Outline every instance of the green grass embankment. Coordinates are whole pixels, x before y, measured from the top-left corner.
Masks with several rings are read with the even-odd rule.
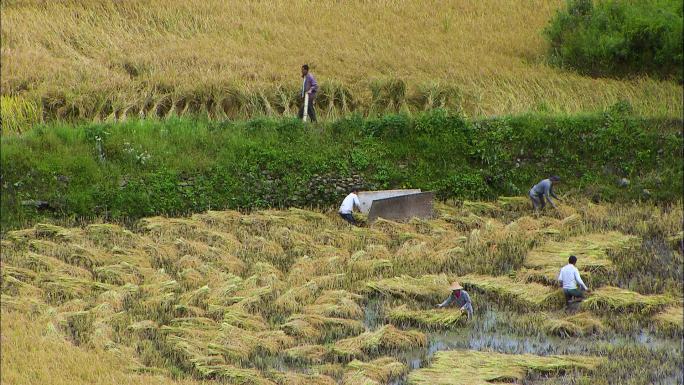
[[[257,119],[241,122],[216,122],[186,119],[130,121],[125,123],[78,126],[60,125],[41,126],[21,135],[2,137],[2,225],[5,230],[51,218],[59,220],[97,217],[118,221],[159,214],[179,215],[211,209],[335,205],[344,195],[349,185],[359,183],[370,189],[413,187],[436,191],[439,198],[489,199],[499,195],[526,194],[532,184],[550,174],[559,174],[564,180],[558,191],[584,194],[606,200],[653,199],[659,201],[679,200],[682,189],[681,122],[636,118],[616,109],[612,113],[562,116],[534,114],[472,121],[442,110],[415,116],[387,115],[375,119],[353,116],[317,126],[305,125],[294,119]],[[49,208],[37,210],[29,201],[47,201]],[[627,187],[618,187],[617,181],[624,177],[631,181]]]

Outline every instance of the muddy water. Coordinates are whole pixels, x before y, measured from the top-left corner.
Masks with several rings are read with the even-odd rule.
[[[614,347],[625,347],[636,346],[645,347],[654,352],[664,352],[672,360],[676,360],[661,368],[650,368],[654,373],[652,382],[657,383],[680,384],[684,382],[680,367],[682,351],[681,341],[659,337],[647,331],[642,331],[633,335],[606,334],[600,337],[568,338],[555,337],[544,334],[531,335],[518,333],[509,326],[506,320],[516,317],[515,313],[493,309],[485,309],[480,313],[475,315],[468,325],[453,330],[428,332],[428,346],[401,352],[389,352],[388,354],[405,363],[411,371],[429,366],[435,353],[440,351],[468,349],[482,351],[492,351],[511,354],[562,355],[594,355],[605,350],[607,345]],[[366,313],[365,324],[368,329],[372,330],[384,324],[383,303],[377,299],[371,299],[365,308]],[[393,380],[390,385],[407,385],[406,377]],[[545,383],[546,378],[535,378],[528,383],[539,384]],[[565,383],[562,377],[553,380],[560,384]],[[575,383],[569,377],[567,383]]]

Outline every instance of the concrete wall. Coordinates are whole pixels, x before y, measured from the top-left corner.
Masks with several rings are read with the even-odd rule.
[[[372,204],[371,209],[368,215],[368,221],[371,222],[380,217],[386,219],[398,221],[407,220],[414,217],[423,218],[431,218],[434,214],[433,204],[434,196],[434,192],[423,192],[412,194],[393,197],[382,199],[374,200]]]
[[[370,211],[372,203],[374,200],[400,196],[411,194],[419,193],[422,191],[419,189],[399,189],[395,190],[389,190],[367,191],[360,191],[358,194],[359,200],[361,204],[361,212],[367,215]]]

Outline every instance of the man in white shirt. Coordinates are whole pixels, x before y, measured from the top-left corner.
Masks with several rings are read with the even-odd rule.
[[[353,216],[353,210],[355,206],[359,211],[361,208],[360,202],[357,195],[358,191],[358,188],[353,188],[352,192],[346,196],[341,205],[339,209],[339,213],[341,217],[351,224],[356,226],[356,222]]]
[[[577,256],[571,255],[568,260],[569,263],[561,269],[558,279],[562,287],[568,304],[575,302],[572,297],[575,297],[581,300],[585,296],[584,291],[588,292],[589,290],[582,280],[579,272],[575,265],[577,261]]]

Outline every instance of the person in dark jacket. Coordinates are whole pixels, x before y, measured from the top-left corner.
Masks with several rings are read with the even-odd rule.
[[[471,319],[473,315],[473,309],[471,300],[469,295],[458,282],[453,282],[450,288],[452,292],[446,300],[440,304],[437,305],[438,308],[442,308],[453,304],[457,306],[462,310],[467,312],[468,319]]]
[[[316,116],[314,106],[315,97],[318,90],[318,85],[316,80],[313,75],[309,71],[309,66],[306,64],[304,64],[301,69],[302,78],[303,78],[302,88],[301,92],[302,104],[299,111],[299,118],[302,119],[304,114],[304,101],[305,95],[308,95],[308,99],[307,116],[312,122],[316,122]]]

